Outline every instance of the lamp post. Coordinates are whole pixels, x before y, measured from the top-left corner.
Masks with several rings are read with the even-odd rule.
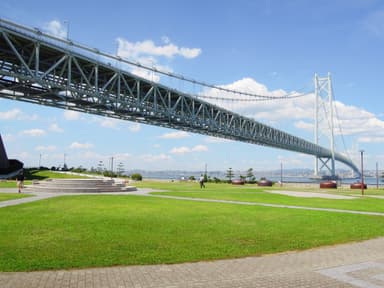
[[[66,24],[66,39],[68,42],[69,38],[69,24],[70,26],[69,20],[64,20],[64,24]]]
[[[280,186],[283,186],[283,164],[281,161],[280,166]]]
[[[363,156],[364,150],[360,150],[361,156],[361,193],[363,197],[364,194],[364,178],[363,163]]]
[[[379,179],[378,166],[378,162],[376,162],[376,189],[380,188],[379,187]]]
[[[39,157],[39,170],[41,166],[41,161],[42,155],[40,152]]]

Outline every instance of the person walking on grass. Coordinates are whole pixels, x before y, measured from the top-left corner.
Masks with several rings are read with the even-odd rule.
[[[18,193],[21,193],[21,189],[23,188],[24,179],[25,179],[23,171],[21,171],[17,176],[16,178],[18,190]]]
[[[204,177],[201,173],[201,177],[199,179],[200,188],[205,188],[204,181]]]

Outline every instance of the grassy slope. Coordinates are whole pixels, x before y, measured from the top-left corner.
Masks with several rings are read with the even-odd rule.
[[[225,204],[196,202],[135,196],[66,196],[0,209],[0,271],[17,271],[117,265],[170,263],[238,257],[309,248],[324,245],[367,239],[384,235],[384,217],[346,214]]]
[[[73,175],[47,170],[25,169],[25,178],[24,185],[28,185],[32,184],[32,180],[43,180],[51,178],[56,179],[63,179],[84,178],[88,178],[81,176]],[[16,188],[16,181],[14,180],[8,180],[4,181],[0,181],[0,188]]]

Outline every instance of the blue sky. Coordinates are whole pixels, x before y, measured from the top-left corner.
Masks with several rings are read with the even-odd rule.
[[[378,161],[380,167],[384,165],[384,153],[381,148],[384,141],[383,101],[384,61],[384,2],[379,0],[319,1],[292,0],[238,1],[112,1],[103,2],[85,1],[16,1],[2,0],[0,4],[0,17],[62,37],[68,35],[70,39],[112,54],[117,53],[123,57],[191,78],[242,91],[267,95],[279,95],[296,91],[314,91],[313,78],[315,73],[322,77],[331,72],[338,116],[335,134],[340,135],[339,125],[344,135],[345,148],[339,135],[336,140],[336,149],[340,152],[348,151],[349,156],[359,165],[359,149],[365,149],[365,165],[372,170]],[[107,167],[112,156],[115,163],[121,162],[125,169],[170,170],[203,170],[206,163],[209,170],[227,170],[230,166],[236,170],[252,169],[259,171],[266,169],[279,169],[281,161],[285,168],[313,168],[313,157],[292,152],[236,142],[227,141],[173,130],[72,112],[14,101],[0,99],[0,129],[9,157],[22,160],[26,166],[38,166],[41,157],[41,164],[48,167],[62,165],[65,155],[68,166],[96,167],[101,160]],[[313,142],[313,94],[295,99],[254,103],[224,102],[217,104]],[[130,67],[132,72],[180,89],[200,93],[201,88],[140,71]],[[321,139],[321,145],[329,145],[325,134]],[[217,95],[214,91],[204,90],[204,94]],[[233,96],[220,94],[223,98]],[[340,169],[346,166],[336,164]]]

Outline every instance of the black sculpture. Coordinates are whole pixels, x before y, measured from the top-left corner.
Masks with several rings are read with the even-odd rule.
[[[14,159],[8,159],[4,145],[0,134],[0,179],[5,179],[14,177],[20,173],[23,169],[23,165],[24,165],[21,161]]]

